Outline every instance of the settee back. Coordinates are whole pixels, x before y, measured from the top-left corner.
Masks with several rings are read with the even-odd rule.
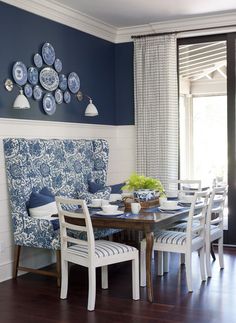
[[[88,190],[88,180],[98,181],[105,184],[107,176],[108,155],[109,150],[107,141],[102,139],[89,140],[79,139],[75,140],[47,139],[7,138],[3,140],[8,187],[11,213],[13,220],[13,230],[16,243],[21,243],[17,239],[24,239],[21,233],[25,230],[26,223],[28,223],[29,216],[27,211],[26,204],[33,190],[40,191],[43,187],[47,187],[50,191],[56,195],[61,195],[73,198],[76,198],[79,191],[84,191]]]

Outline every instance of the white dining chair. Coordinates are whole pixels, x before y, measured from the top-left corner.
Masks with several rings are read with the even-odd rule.
[[[167,230],[162,230],[154,232],[154,244],[153,246],[154,250],[165,252],[172,252],[186,255],[185,256],[185,261],[187,281],[188,291],[191,292],[193,291],[192,284],[192,253],[195,251],[199,251],[200,259],[200,265],[201,277],[202,281],[206,280],[205,272],[204,249],[205,241],[204,237],[205,233],[205,229],[206,211],[209,194],[209,191],[200,192],[195,192],[193,198],[190,209],[187,222],[187,228],[186,232],[171,231]],[[141,242],[141,257],[140,261],[141,265],[140,267],[141,271],[141,285],[144,286],[146,285],[146,266],[145,257],[146,241],[144,238]],[[193,225],[197,219],[198,221],[199,225]],[[198,203],[199,199],[201,199],[203,203]]]
[[[61,289],[60,298],[63,299],[67,298],[68,284],[68,263],[74,263],[88,268],[89,289],[88,294],[88,303],[87,308],[89,311],[93,311],[95,307],[96,291],[96,268],[101,266],[102,288],[104,289],[108,288],[108,270],[107,266],[111,264],[132,260],[132,295],[134,300],[138,300],[140,298],[139,289],[139,254],[137,249],[131,246],[110,241],[100,240],[94,240],[94,236],[92,224],[89,212],[86,204],[84,200],[71,199],[60,197],[56,197],[60,225],[61,247],[61,272],[62,276],[61,281]],[[75,230],[87,235],[87,239],[73,238],[69,236],[69,230]],[[71,210],[75,207],[80,208],[80,212]],[[76,220],[81,221],[82,219],[83,224],[76,224]]]
[[[223,217],[225,202],[227,196],[228,190],[228,185],[223,185],[225,186],[214,187],[212,191],[207,212],[206,221],[206,232],[205,236],[206,252],[206,264],[207,276],[210,277],[212,276],[211,263],[210,264],[211,247],[212,243],[218,241],[218,256],[219,260],[220,268],[224,268],[223,249]]]
[[[171,195],[176,196],[174,197],[180,198],[186,195],[194,194],[195,191],[201,191],[202,184],[201,180],[189,179],[176,179],[172,180],[169,180],[167,184],[167,191],[166,189],[167,197],[169,193],[171,198],[172,197]],[[158,260],[158,267],[157,271],[159,276],[162,276],[164,273],[169,271],[169,253],[159,251],[157,254]],[[180,262],[181,264],[185,262],[185,258],[182,254],[180,257]],[[187,220],[187,216],[186,219],[182,219],[178,222],[180,223],[185,222],[186,224]]]

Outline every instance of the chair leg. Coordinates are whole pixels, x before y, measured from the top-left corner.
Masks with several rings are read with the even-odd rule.
[[[145,287],[146,285],[146,242],[144,238],[141,242],[140,249],[140,286]]]
[[[185,263],[186,273],[187,283],[188,291],[191,292],[193,291],[192,286],[192,253],[190,252],[191,253],[186,253],[185,256]]]
[[[102,289],[108,289],[108,266],[102,266],[101,269],[101,281]]]
[[[212,276],[212,272],[210,260],[210,250],[211,246],[210,242],[206,241],[205,251],[206,257],[206,266],[207,276],[210,277]]]
[[[162,251],[158,251],[157,254],[158,255],[157,258],[157,265],[158,269],[157,267],[157,272],[158,276],[163,276],[164,272],[163,274],[163,253]]]
[[[21,246],[17,245],[15,245],[14,252],[14,262],[13,273],[13,277],[14,279],[17,278],[19,263],[21,248]]]
[[[202,281],[205,281],[206,280],[205,269],[204,252],[204,247],[202,247],[199,251],[199,257],[200,265],[201,277]]]
[[[210,246],[210,252],[213,259],[215,262],[216,259],[213,246],[213,243],[211,243]]]
[[[135,258],[135,259],[132,260],[132,297],[134,300],[138,300],[140,299],[139,282],[139,264],[138,253]]]
[[[223,249],[223,237],[221,237],[218,241],[218,252],[219,260],[220,268],[224,268],[224,264]]]
[[[169,271],[169,252],[163,252],[163,269],[164,273],[168,273]]]
[[[57,286],[60,287],[61,283],[61,252],[60,250],[56,250],[56,263],[57,279]]]
[[[68,284],[68,261],[64,260],[62,260],[61,265],[61,290],[60,297],[61,299],[65,299],[67,298]]]
[[[96,289],[96,268],[93,266],[92,266],[88,268],[89,278],[89,287],[88,300],[88,304],[87,308],[89,311],[93,311],[95,308]]]

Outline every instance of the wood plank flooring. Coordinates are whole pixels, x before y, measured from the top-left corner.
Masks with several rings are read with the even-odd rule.
[[[126,263],[110,266],[109,271],[109,290],[102,290],[100,282],[100,270],[97,271],[97,287],[96,308],[95,312],[87,312],[87,270],[77,266],[71,266],[70,272],[68,300],[60,300],[59,293],[55,279],[32,274],[28,274],[20,277],[16,280],[11,280],[0,283],[0,323],[72,323],[76,322],[103,323],[140,323],[152,322],[165,323],[177,322],[202,323],[236,323],[236,248],[225,248],[225,270],[219,270],[218,258],[213,264],[213,277],[201,285],[197,253],[194,257],[193,264],[194,293],[187,293],[185,270],[184,266],[179,267],[177,255],[171,255],[170,272],[162,277],[153,276],[154,292],[154,302],[151,304],[146,301],[146,289],[141,287],[141,301],[132,301],[131,282],[131,263]],[[157,265],[153,260],[153,271]]]

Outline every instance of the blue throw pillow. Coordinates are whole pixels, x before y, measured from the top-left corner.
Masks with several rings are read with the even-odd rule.
[[[52,217],[50,215],[58,213],[57,208],[55,200],[55,196],[46,188],[43,188],[39,193],[33,191],[30,196],[30,198],[27,204],[28,209],[30,216],[37,218],[44,219],[48,219]]]
[[[113,185],[109,186],[111,187],[111,194],[121,194],[122,192],[121,188],[126,184],[124,183],[121,183]]]
[[[93,182],[95,181],[88,181],[88,188],[89,192],[94,194],[95,193],[99,191],[102,191],[104,188],[104,184]]]

